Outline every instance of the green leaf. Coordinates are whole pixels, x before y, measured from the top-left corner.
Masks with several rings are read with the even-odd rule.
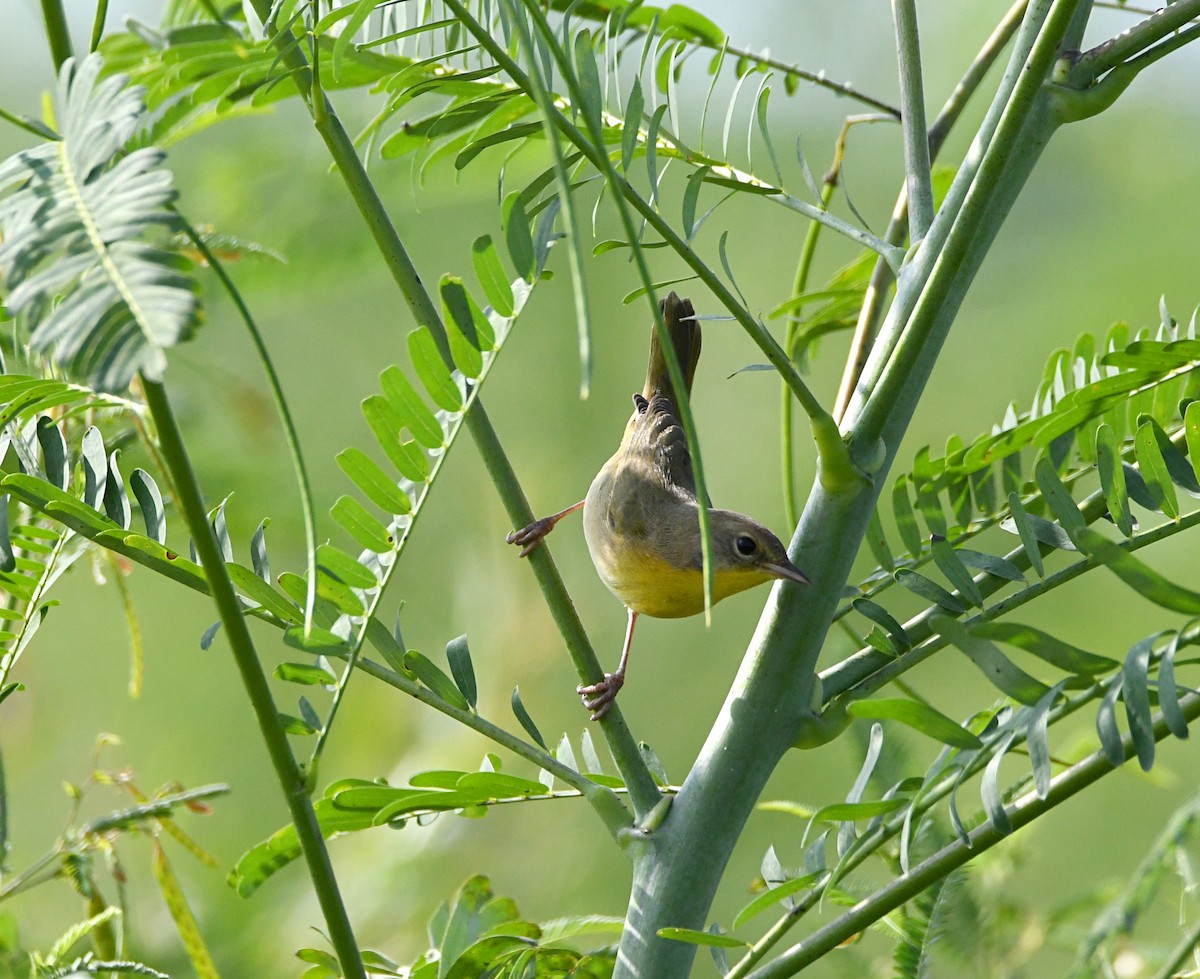
[[[1095,447],[1098,471],[1102,490],[1108,506],[1109,513],[1124,536],[1129,537],[1133,532],[1133,525],[1126,485],[1124,470],[1121,463],[1121,446],[1112,427],[1107,424],[1102,424],[1097,428]]]
[[[977,551],[963,547],[954,547],[955,553],[964,565],[1005,580],[1021,583],[1025,582],[1024,574],[1015,564],[1005,558]]]
[[[372,460],[359,449],[351,447],[344,450],[337,455],[336,459],[340,468],[363,493],[373,503],[385,511],[395,515],[404,515],[412,512],[412,502],[408,495]]]
[[[1062,641],[1045,632],[1024,624],[1008,622],[993,621],[974,624],[970,629],[970,634],[978,638],[994,640],[1011,644],[1030,653],[1062,671],[1079,675],[1094,676],[1117,668],[1119,664],[1114,660],[1091,653]]]
[[[983,598],[971,574],[952,546],[944,538],[935,535],[932,540],[931,549],[935,563],[949,581],[957,590],[959,594],[977,608],[983,608]]]
[[[447,659],[456,685],[472,710],[476,708],[477,698],[477,691],[476,680],[470,654],[467,637],[463,635],[451,640],[446,649]]]
[[[522,200],[520,192],[512,192],[503,200],[502,217],[510,260],[520,276],[528,282],[533,283],[535,276],[536,261],[530,225]]]
[[[772,887],[757,897],[739,911],[733,922],[733,927],[738,928],[759,914],[775,906],[800,891],[811,889],[822,874],[810,873],[798,877],[792,878]]]
[[[298,609],[267,582],[251,570],[233,562],[226,562],[226,568],[235,587],[245,596],[269,612],[291,624],[301,624],[302,617]]]
[[[1023,547],[1030,562],[1039,577],[1044,578],[1045,574],[1040,549],[1031,524],[1030,517],[1023,505],[1018,494],[1014,491],[1008,494],[1010,515]]]
[[[1004,755],[1019,732],[1014,730],[1009,732],[996,746],[992,757],[989,761],[982,776],[980,788],[981,800],[991,822],[999,833],[1006,835],[1012,832],[1012,825],[1004,806],[1002,793],[999,787],[999,769]]]
[[[1177,494],[1155,436],[1153,423],[1148,420],[1139,425],[1135,434],[1135,449],[1141,473],[1154,503],[1154,509],[1163,513],[1172,520],[1177,520],[1180,513]]]
[[[414,369],[433,401],[446,411],[457,412],[463,408],[462,394],[452,378],[450,371],[442,359],[432,335],[427,327],[421,327],[408,335],[408,348]]]
[[[626,104],[622,130],[621,151],[622,171],[628,175],[638,143],[638,138],[644,110],[644,98],[639,77],[635,76],[632,82],[629,98]]]
[[[398,427],[407,428],[416,441],[430,449],[440,449],[445,443],[445,434],[441,425],[432,411],[399,368],[393,365],[385,369],[380,376],[380,384],[386,403],[392,407],[399,425],[389,428],[389,439],[398,444]],[[414,477],[406,470],[411,469],[412,461],[403,459],[397,461],[389,450],[389,456],[398,470],[414,481],[424,480],[424,474]],[[368,402],[374,399],[367,399],[363,405],[365,414]]]
[[[902,475],[894,482],[892,499],[894,514],[901,539],[913,557],[918,557],[922,549],[921,537],[912,503],[908,493],[909,477]]]
[[[353,497],[343,495],[331,506],[330,513],[334,520],[341,526],[363,547],[378,553],[384,553],[392,550],[396,541],[387,528],[373,516]]]
[[[1184,414],[1184,425],[1186,444],[1188,448],[1188,457],[1193,468],[1194,475],[1200,480],[1200,401],[1193,401],[1188,404]]]
[[[311,736],[317,734],[319,730],[319,725],[314,725],[298,717],[282,712],[277,713],[285,734],[300,736]]]
[[[1034,706],[1047,692],[1049,688],[1017,667],[992,643],[969,634],[961,623],[947,616],[933,615],[929,623],[965,654],[1000,691],[1026,706]]]
[[[657,933],[658,937],[684,942],[696,945],[726,948],[749,948],[749,943],[730,936],[685,928],[670,927],[659,929]]]
[[[521,700],[519,686],[514,688],[511,700],[512,711],[524,730],[528,733],[532,740],[548,753],[549,749],[539,730]]]
[[[283,681],[305,685],[312,685],[333,686],[336,682],[336,677],[326,669],[311,664],[283,662],[277,665],[274,671],[274,676]]]
[[[1116,719],[1116,702],[1121,693],[1124,678],[1122,673],[1116,677],[1106,691],[1097,710],[1096,725],[1102,749],[1105,755],[1114,767],[1122,765],[1125,760],[1125,751],[1122,737]]]
[[[145,470],[136,467],[130,475],[130,487],[139,504],[148,537],[165,546],[166,540],[166,523],[163,500],[155,482]]]
[[[429,659],[417,651],[409,650],[404,657],[404,667],[440,698],[451,705],[465,711],[469,709],[469,704],[449,677]]]
[[[491,328],[478,307],[465,288],[460,278],[444,274],[439,285],[451,354],[455,364],[465,376],[476,380],[483,371],[482,351],[485,347],[484,337],[491,334]],[[490,349],[495,340],[492,335],[492,342],[485,345]]]
[[[1069,538],[1073,541],[1075,533],[1081,528],[1086,528],[1086,521],[1077,506],[1069,491],[1060,478],[1054,466],[1047,457],[1043,456],[1037,463],[1035,469],[1035,478],[1044,498]],[[1033,523],[1035,535],[1038,527]]]
[[[955,596],[927,577],[908,568],[899,568],[893,574],[893,578],[900,584],[908,590],[922,598],[948,611],[959,613],[966,611],[966,606]]]
[[[866,542],[881,569],[891,572],[895,567],[895,561],[882,526],[878,506],[873,511],[871,520],[866,535]]]
[[[1101,563],[1148,600],[1164,608],[1190,615],[1200,615],[1200,594],[1171,582],[1123,548],[1104,537],[1095,530],[1086,527],[1077,532],[1079,546],[1093,559]]]
[[[476,276],[485,295],[498,315],[504,317],[512,317],[515,311],[512,288],[504,271],[494,244],[490,236],[485,235],[476,239],[472,247],[472,256]],[[534,125],[540,127],[540,123]]]
[[[977,749],[983,746],[978,737],[940,712],[925,704],[910,699],[869,699],[851,702],[846,708],[850,716],[880,720],[888,719],[899,721],[934,739],[957,748]]]
[[[851,603],[853,608],[869,619],[882,627],[896,642],[901,651],[911,648],[911,640],[901,624],[881,606],[865,598],[856,598]]]
[[[42,451],[43,461],[42,466],[47,480],[58,489],[68,489],[70,470],[65,439],[60,428],[53,418],[45,415],[38,417],[36,425],[36,436]]]

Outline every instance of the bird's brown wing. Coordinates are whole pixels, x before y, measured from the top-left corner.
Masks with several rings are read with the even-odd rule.
[[[638,413],[628,445],[629,464],[641,470],[640,478],[689,501],[696,501],[696,486],[693,466],[684,430],[671,400],[663,395],[657,395],[647,402],[644,398],[638,401]],[[706,500],[706,505],[711,506],[711,502]]]

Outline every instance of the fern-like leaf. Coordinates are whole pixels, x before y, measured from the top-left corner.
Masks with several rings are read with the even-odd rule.
[[[126,152],[145,112],[141,91],[120,74],[101,80],[102,61],[95,54],[78,63],[69,60],[62,68],[56,99],[61,128],[60,138],[19,153],[0,164],[0,270],[8,290],[7,307],[30,327],[32,346],[104,390],[124,390],[138,372],[157,380],[166,366],[165,350],[189,336],[198,320],[197,288],[185,259],[150,242],[154,231],[176,223],[170,204],[176,196],[160,150],[149,147]]]

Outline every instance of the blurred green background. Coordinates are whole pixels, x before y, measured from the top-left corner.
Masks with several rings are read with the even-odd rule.
[[[1200,295],[1195,230],[1195,143],[1197,62],[1192,48],[1146,72],[1110,112],[1058,134],[973,286],[900,459],[957,431],[970,439],[1001,418],[1010,399],[1027,406],[1049,352],[1121,319],[1153,328],[1160,294],[1184,320]],[[102,767],[130,769],[145,792],[167,781],[232,784],[211,817],[180,819],[225,865],[285,822],[284,808],[223,640],[204,653],[197,643],[216,615],[203,599],[136,570],[129,579],[146,645],[145,691],[128,696],[129,636],[117,592],[78,564],[16,677],[29,688],[6,703],[0,736],[8,782],[13,868],[20,870],[53,843],[70,808],[61,783],[85,779],[98,732],[115,732],[123,742],[102,755]],[[405,361],[404,338],[414,325],[304,114],[294,100],[267,114],[227,122],[170,149],[182,210],[193,222],[271,246],[287,264],[249,257],[230,268],[268,338],[299,425],[317,494],[322,536],[350,546],[325,511],[348,486],[333,461],[340,448],[373,442],[357,408],[387,364]],[[408,645],[436,658],[455,635],[470,636],[485,715],[512,726],[508,698],[515,684],[548,738],[584,728],[571,667],[529,571],[503,541],[510,526],[469,439],[463,435],[411,538],[392,591]],[[577,801],[499,808],[484,820],[440,819],[428,827],[366,833],[331,844],[359,940],[406,962],[423,950],[427,916],[471,873],[484,873],[532,919],[587,913],[623,914],[629,874],[597,820]],[[486,387],[488,409],[536,511],[551,512],[579,499],[617,441],[644,366],[649,317],[644,302],[620,303],[638,279],[620,251],[588,262],[596,357],[591,398],[581,402],[569,278],[562,257],[551,259],[556,279],[538,286]],[[274,571],[300,568],[302,532],[286,453],[252,350],[228,303],[206,275],[207,323],[195,341],[172,355],[168,381],[211,503],[233,493],[226,511],[240,553],[265,515]],[[1011,902],[1042,911],[1129,873],[1173,806],[1194,786],[1198,768],[1188,744],[1167,742],[1150,777],[1128,767],[1019,837],[989,863]],[[758,590],[721,604],[712,622],[641,620],[622,706],[638,738],[651,743],[674,781],[682,780],[718,709],[766,594]],[[694,397],[710,488],[718,504],[752,513],[787,537],[778,470],[778,384],[769,373],[730,374],[762,357],[733,324],[709,324]],[[696,5],[741,43],[895,100],[893,33],[886,6],[755,1],[730,7],[710,1]],[[287,869],[247,902],[175,848],[177,866],[224,975],[298,975],[293,948],[321,944],[319,915],[299,865]],[[356,679],[324,762],[322,778],[385,776],[396,783],[426,768],[475,768],[491,745],[370,679]],[[479,160],[457,180],[442,166],[418,189],[407,162],[372,161],[372,175],[429,284],[446,271],[469,276],[471,240],[498,231],[496,156]],[[788,297],[805,220],[754,201],[716,214],[702,241],[715,263],[717,228],[730,230],[730,262],[752,310],[769,310]],[[1116,657],[1153,630],[1180,624],[1095,574],[1026,618],[1082,646]],[[995,2],[922,8],[928,92],[935,110],[1006,6]],[[0,106],[35,115],[52,75],[33,0],[6,5],[0,39]],[[844,175],[858,210],[881,232],[902,172],[898,128],[881,125],[855,129]],[[616,664],[625,613],[594,576],[578,524],[565,524],[551,540],[557,561],[604,662]],[[843,799],[862,760],[862,730],[821,750],[787,757],[766,796],[826,804]],[[176,974],[189,974],[168,917],[153,893],[147,842],[127,839],[118,848],[135,899],[129,919],[139,956]],[[796,96],[771,100],[778,147],[785,151],[798,132],[814,171],[824,169],[848,102],[802,84]],[[764,849],[773,843],[786,865],[800,863],[803,822],[765,813],[750,823],[712,917],[726,923],[746,901]],[[993,691],[951,652],[911,678],[939,708],[959,713],[991,704]],[[28,946],[44,946],[83,913],[64,883],[14,903]],[[812,969],[814,975],[869,975],[888,945],[873,937]],[[1180,539],[1148,553],[1155,566],[1183,581],[1196,579],[1194,545]],[[835,337],[818,351],[811,383],[831,401],[846,340]],[[826,234],[812,283],[819,284],[854,252]],[[374,103],[360,92],[335,97],[348,120],[365,121]],[[156,24],[156,4],[112,3],[110,28],[130,14]],[[265,626],[256,631],[267,664],[294,658]],[[920,772],[937,749],[916,741],[894,746]],[[1129,15],[1102,11],[1095,41],[1128,25]],[[93,792],[88,814],[127,804],[126,797]],[[0,127],[3,155],[24,145],[21,132]],[[812,482],[811,452],[801,442],[799,486]],[[92,12],[79,5],[76,40],[85,39]],[[826,662],[846,652],[847,642],[831,635]],[[294,710],[295,688],[279,685],[281,708]],[[690,290],[701,313],[716,311],[706,295]],[[954,162],[965,148],[960,135],[942,157]],[[671,278],[679,266],[660,258],[656,273]],[[702,952],[696,974],[716,974]]]

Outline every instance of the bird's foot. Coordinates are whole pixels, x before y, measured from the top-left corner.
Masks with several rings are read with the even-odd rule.
[[[577,693],[581,696],[584,707],[591,712],[591,720],[595,721],[599,720],[605,716],[615,701],[616,697],[624,682],[624,675],[621,671],[613,674],[606,674],[604,680],[594,684],[577,686]]]
[[[544,517],[534,521],[523,528],[509,533],[506,538],[506,543],[521,546],[519,557],[525,557],[540,544],[545,537],[552,531],[557,521],[557,516]]]

